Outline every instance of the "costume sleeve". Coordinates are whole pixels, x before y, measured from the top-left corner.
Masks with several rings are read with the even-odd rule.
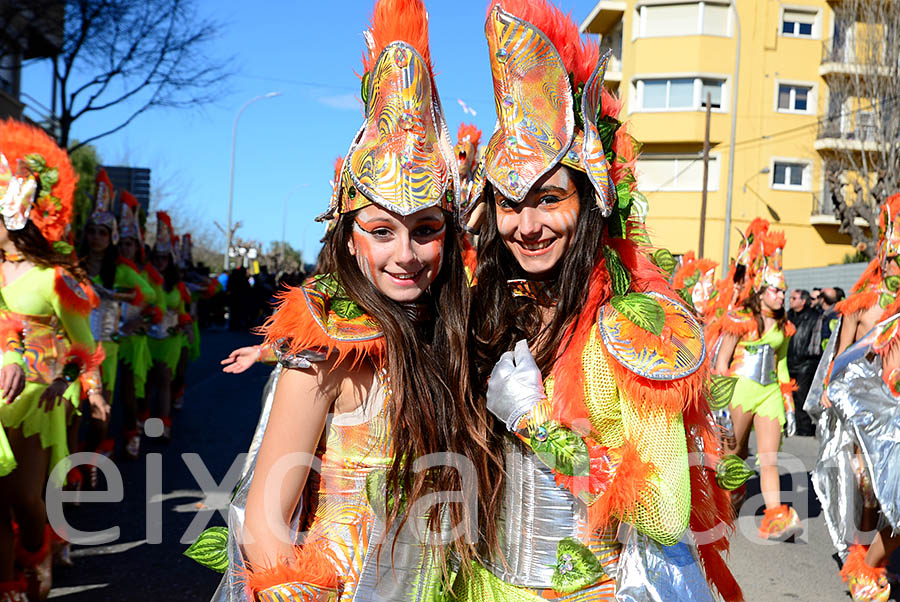
[[[81,374],[80,379],[84,391],[102,388],[99,372],[99,367],[103,359],[103,347],[97,344],[91,332],[89,318],[91,303],[84,290],[72,276],[59,267],[49,273],[53,275],[52,283],[45,290],[46,299],[55,314],[59,319],[70,345],[64,363],[68,364],[73,363],[77,364]]]
[[[620,394],[620,405],[622,413],[622,425],[623,447],[637,452],[640,457],[629,460],[626,452],[620,468],[627,474],[633,469],[624,464],[634,461],[636,470],[649,469],[635,503],[621,518],[663,545],[673,545],[680,540],[688,526],[690,515],[691,491],[687,447],[682,415],[678,413],[673,415],[663,410],[649,410]]]
[[[133,303],[136,306],[141,306],[145,304],[152,304],[156,298],[156,293],[150,283],[134,270],[127,266],[120,264],[117,268],[115,282],[117,288],[137,291],[137,295]]]

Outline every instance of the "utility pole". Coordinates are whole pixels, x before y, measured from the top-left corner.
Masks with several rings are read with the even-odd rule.
[[[700,218],[699,230],[698,259],[704,257],[705,231],[705,224],[707,212],[708,179],[709,165],[710,137],[711,109],[711,93],[707,91],[706,102],[706,112],[705,131],[703,151],[703,167],[702,188]]]

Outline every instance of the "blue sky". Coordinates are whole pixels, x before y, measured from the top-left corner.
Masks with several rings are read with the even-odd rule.
[[[216,233],[210,223],[226,221],[232,124],[237,111],[248,99],[274,90],[284,95],[261,101],[246,109],[238,125],[233,216],[244,224],[237,235],[265,242],[282,238],[282,204],[287,196],[286,242],[301,250],[308,262],[314,259],[324,227],[312,220],[328,206],[334,159],[343,154],[363,120],[358,100],[363,38],[374,0],[287,0],[252,2],[198,0],[198,10],[225,22],[223,34],[210,48],[210,55],[235,58],[229,94],[212,105],[191,109],[151,111],[139,117],[125,129],[95,143],[105,163],[149,167],[153,170],[152,187],[167,192],[163,205],[176,205],[175,214],[188,221],[207,224],[207,232]],[[483,29],[487,0],[426,0],[430,16],[431,52],[439,91],[453,138],[460,122],[475,122],[489,138],[495,119],[489,65]],[[44,65],[35,63],[23,74],[23,90],[49,106],[49,73]],[[115,108],[77,121],[72,136],[84,139],[126,112]],[[557,0],[557,4],[579,24],[593,8],[595,0]],[[463,113],[459,98],[478,113],[475,117]]]

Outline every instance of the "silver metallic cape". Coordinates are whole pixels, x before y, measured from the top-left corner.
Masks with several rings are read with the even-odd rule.
[[[897,532],[900,527],[900,405],[881,378],[881,357],[876,355],[872,360],[866,355],[861,354],[849,362],[844,370],[833,376],[828,388],[828,394],[836,414],[843,424],[851,433],[860,450],[883,516]]]
[[[621,551],[616,579],[617,583],[616,602],[654,602],[683,601],[712,602],[718,598],[713,595],[700,567],[696,550],[687,533],[685,540],[672,546],[664,546],[630,526]]]
[[[853,427],[844,419],[849,416],[846,412],[856,406],[851,397],[837,392],[841,388],[847,392],[846,383],[833,390],[829,386],[829,397],[833,404],[831,408],[824,408],[821,404],[821,398],[825,389],[824,382],[836,350],[841,324],[840,318],[821,359],[803,408],[816,422],[816,435],[820,445],[819,457],[811,473],[812,484],[822,507],[826,526],[835,548],[842,559],[846,559],[849,546],[860,538],[857,530],[863,506],[855,468],[856,463],[854,449],[857,444],[857,437]],[[847,350],[835,363],[835,371],[832,375],[832,384],[837,380],[842,381],[847,366],[855,361],[869,362],[865,358],[866,346],[855,346]],[[837,395],[845,398],[837,404],[832,395]],[[878,529],[887,524],[881,519]],[[875,374],[879,384],[880,376]]]

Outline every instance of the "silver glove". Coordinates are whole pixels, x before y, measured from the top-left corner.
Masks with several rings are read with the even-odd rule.
[[[505,352],[493,368],[488,385],[487,396],[487,409],[503,422],[510,431],[515,431],[523,417],[542,400],[546,398],[542,376],[525,340],[517,342],[513,351]]]
[[[785,414],[786,421],[785,426],[785,433],[787,437],[791,437],[795,435],[797,428],[795,412],[794,410],[787,410]]]

